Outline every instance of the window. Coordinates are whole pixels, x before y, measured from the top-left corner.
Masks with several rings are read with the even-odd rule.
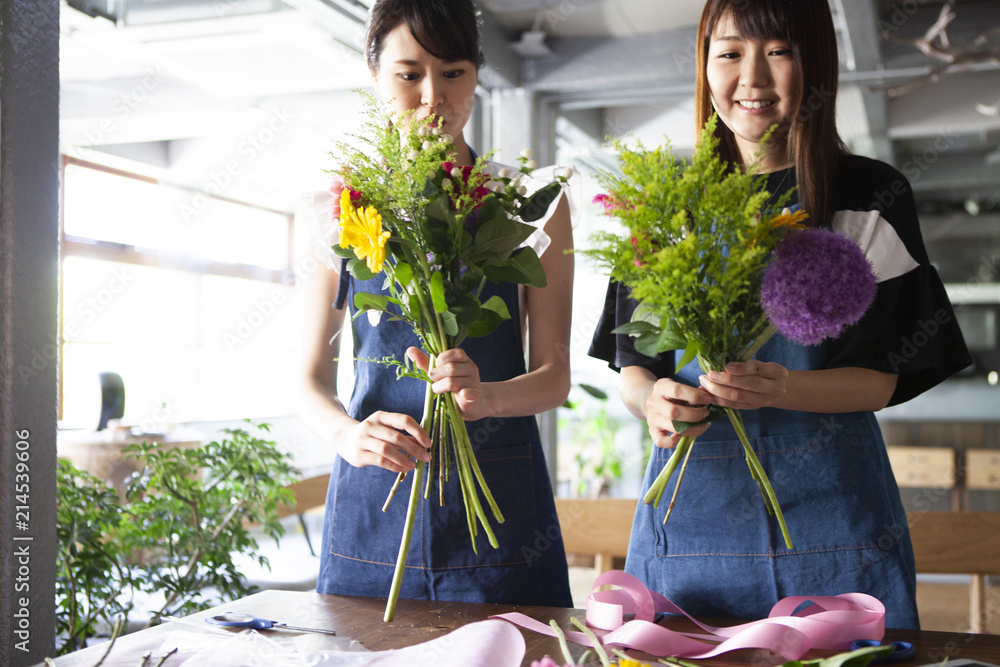
[[[292,314],[292,217],[286,214],[167,185],[66,157],[63,172],[63,231],[61,243],[61,353],[60,416],[62,428],[96,428],[100,413],[99,372],[116,372],[123,378],[126,397],[123,422],[153,433],[171,423],[273,416],[292,413],[294,321]]]

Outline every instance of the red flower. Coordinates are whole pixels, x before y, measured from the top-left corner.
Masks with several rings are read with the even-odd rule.
[[[492,192],[485,186],[489,179],[487,175],[483,173],[479,174],[474,182],[470,184],[470,178],[472,175],[473,167],[469,166],[459,166],[447,160],[442,166],[445,172],[445,177],[454,179],[453,171],[456,169],[460,170],[463,183],[474,203],[474,207],[478,208],[482,201]]]

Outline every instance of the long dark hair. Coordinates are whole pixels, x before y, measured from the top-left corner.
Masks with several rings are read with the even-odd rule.
[[[703,11],[698,31],[697,73],[695,103],[696,130],[698,135],[714,111],[706,74],[707,58],[711,37],[718,23],[727,13],[731,14],[737,30],[743,38],[757,41],[782,40],[791,44],[799,84],[793,109],[797,109],[788,128],[788,151],[794,158],[800,200],[815,226],[827,226],[839,165],[847,150],[836,129],[836,96],[838,84],[838,59],[836,38],[828,0],[708,0]],[[733,133],[722,123],[717,124],[716,134],[719,138],[722,157],[735,165],[742,162]]]
[[[480,43],[479,24],[476,8],[470,0],[377,0],[372,6],[369,13],[366,32],[365,53],[369,68],[378,72],[380,58],[386,36],[399,25],[405,23],[416,41],[430,54],[447,62],[469,60],[479,68],[485,63]]]

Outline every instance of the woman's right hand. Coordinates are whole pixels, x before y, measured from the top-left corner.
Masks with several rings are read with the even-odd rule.
[[[712,395],[700,387],[692,387],[667,378],[662,378],[653,382],[642,401],[642,410],[648,425],[648,430],[656,447],[667,448],[675,448],[683,436],[699,436],[708,429],[709,424],[693,427],[679,433],[674,431],[673,421],[698,422],[705,419],[710,415],[706,406],[714,401]]]
[[[416,466],[414,458],[428,463],[431,458],[430,452],[431,442],[428,435],[415,419],[408,415],[397,413],[379,411],[372,414],[368,418],[345,429],[340,434],[337,451],[347,462],[356,467],[373,465],[398,473],[413,470]]]

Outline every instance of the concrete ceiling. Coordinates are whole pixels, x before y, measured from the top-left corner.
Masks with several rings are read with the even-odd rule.
[[[228,194],[290,211],[299,192],[319,185],[331,138],[356,124],[357,99],[346,91],[369,85],[360,52],[366,3],[355,0],[63,0],[61,33],[62,117],[61,144],[66,154],[118,164],[197,189],[234,160],[241,169]],[[957,255],[1000,246],[1000,1],[958,0],[944,36],[926,44],[919,41],[941,17],[941,0],[830,0],[838,28],[842,79],[839,115],[841,131],[855,151],[891,161],[908,175],[918,193],[928,242]],[[551,109],[600,114],[604,131],[668,134],[679,148],[691,143],[694,31],[704,0],[481,0],[488,65],[481,80],[486,88],[522,87],[534,91]],[[85,8],[116,8],[116,22],[71,7]],[[970,262],[962,260],[947,279],[961,282]],[[964,211],[968,200],[978,205],[979,221]],[[561,141],[578,141],[572,133],[563,132]]]

